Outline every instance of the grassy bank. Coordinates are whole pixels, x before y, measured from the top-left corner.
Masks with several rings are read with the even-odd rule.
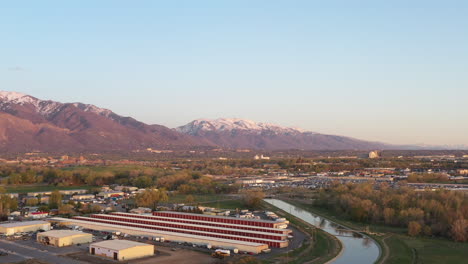
[[[442,238],[412,237],[406,235],[406,228],[401,228],[389,227],[381,225],[368,225],[343,219],[329,211],[315,207],[309,204],[289,199],[285,199],[289,203],[293,204],[315,214],[322,216],[340,224],[356,230],[362,230],[368,227],[371,233],[380,233],[383,235],[369,235],[373,238],[380,244],[383,251],[380,258],[377,263],[391,264],[410,263],[416,263],[435,264],[442,263],[451,264],[464,263],[468,257],[468,243],[458,243]]]
[[[266,203],[262,203],[265,210],[273,211],[279,215],[279,216],[287,218],[290,222],[290,224],[308,235],[308,239],[304,242],[300,248],[295,249],[287,254],[283,254],[273,257],[271,261],[279,261],[282,263],[309,263],[314,264],[325,263],[338,255],[341,250],[341,243],[336,238],[321,230],[316,228],[296,217],[278,208]]]

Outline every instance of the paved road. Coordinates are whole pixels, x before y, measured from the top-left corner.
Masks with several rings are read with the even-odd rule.
[[[4,240],[0,240],[0,248],[5,252],[9,253],[10,256],[0,257],[0,263],[10,263],[13,261],[19,261],[27,259],[37,259],[42,260],[46,262],[52,263],[81,264],[87,263],[69,259],[71,258],[62,257],[50,252],[42,251],[37,248],[32,247],[25,245],[20,244],[13,241]],[[12,260],[13,257],[16,260]]]

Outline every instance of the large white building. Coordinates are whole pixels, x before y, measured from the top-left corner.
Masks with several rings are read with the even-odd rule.
[[[26,221],[24,222],[16,222],[10,223],[0,224],[0,233],[7,235],[14,235],[15,233],[26,232],[32,232],[36,231],[41,230],[47,231],[51,229],[51,226],[49,222],[43,221]]]
[[[90,254],[109,258],[120,261],[124,260],[128,260],[151,256],[155,255],[154,254],[154,245],[125,240],[108,240],[100,242],[94,243],[90,245],[89,250]]]
[[[76,244],[85,243],[92,243],[92,234],[86,233],[80,231],[66,230],[54,230],[52,231],[42,232],[37,234],[37,241],[48,245],[52,245],[58,247],[68,246]]]

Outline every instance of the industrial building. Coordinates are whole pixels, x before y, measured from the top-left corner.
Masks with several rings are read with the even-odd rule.
[[[169,211],[156,211],[152,213],[155,216],[167,217],[183,219],[187,219],[201,221],[206,221],[211,222],[233,224],[240,225],[253,226],[275,228],[286,228],[289,222],[285,220],[281,221],[269,221],[254,219],[243,219],[230,217],[220,216],[203,215],[197,214],[179,212]]]
[[[261,253],[263,250],[268,249],[268,245],[263,243],[257,243],[244,241],[240,241],[232,239],[226,239],[188,234],[156,230],[144,228],[125,226],[118,223],[113,224],[103,223],[86,220],[71,219],[55,217],[48,220],[50,221],[59,224],[71,226],[81,226],[86,229],[90,229],[100,231],[113,231],[135,236],[142,236],[150,238],[163,237],[165,241],[184,242],[202,245],[209,245],[213,247],[232,249],[237,249],[240,251],[256,253]]]
[[[34,232],[40,230],[42,230],[47,231],[51,229],[51,226],[49,222],[43,221],[26,221],[24,222],[16,222],[10,223],[0,224],[0,233],[7,235],[14,235],[15,233],[28,232]]]
[[[292,231],[286,228],[289,222],[284,219],[276,221],[253,219],[246,219],[186,213],[167,211],[163,211],[150,214],[141,214],[123,213],[117,212],[109,214],[93,214],[88,217],[80,216],[73,217],[72,219],[54,218],[50,221],[57,221],[67,225],[76,225],[95,230],[104,231],[112,230],[118,232],[147,237],[161,237],[168,241],[185,242],[229,249],[235,249],[248,252],[259,253],[269,247],[283,248],[288,246]]]
[[[78,231],[66,230],[55,230],[53,231],[42,232],[37,234],[37,241],[48,245],[52,245],[58,247],[68,246],[76,244],[87,243],[92,243],[92,234],[90,234]]]
[[[149,215],[135,214],[119,212],[114,212],[110,214],[112,215],[125,216],[130,217],[134,217],[144,219],[156,220],[169,221],[175,223],[194,224],[198,224],[206,226],[210,226],[224,228],[235,228],[245,230],[262,232],[287,235],[287,234],[291,233],[291,230],[283,228],[274,228],[253,226],[249,226],[232,224],[215,222],[199,220],[168,217],[153,216]]]
[[[109,258],[120,261],[124,260],[128,260],[140,258],[154,255],[154,247],[153,245],[136,242],[132,241],[124,240],[108,240],[100,242],[94,243],[90,245],[89,250],[90,254]]]
[[[91,216],[92,218],[99,219],[98,221],[106,223],[119,222],[125,225],[128,223],[135,223],[138,225],[129,225],[131,226],[144,227],[141,225],[151,225],[150,229],[168,231],[174,231],[184,233],[217,237],[221,234],[225,235],[251,237],[249,238],[255,239],[260,243],[264,242],[274,247],[279,247],[274,243],[287,240],[287,234],[278,234],[266,232],[252,231],[245,230],[233,227],[227,228],[215,227],[211,226],[209,227],[197,224],[192,224],[174,223],[169,221],[151,220],[132,217],[117,216],[113,215],[96,214]],[[105,221],[100,221],[100,219],[110,220],[113,222]],[[82,219],[84,218],[76,217],[76,219]],[[223,238],[229,238],[227,237],[220,237]]]

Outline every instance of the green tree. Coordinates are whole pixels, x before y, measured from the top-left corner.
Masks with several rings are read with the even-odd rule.
[[[158,203],[168,201],[168,197],[167,192],[165,189],[148,189],[136,195],[135,199],[137,206],[146,207],[152,208],[154,211],[157,207]]]
[[[421,225],[418,222],[414,221],[410,221],[408,225],[408,234],[411,236],[416,236],[420,234],[422,229]]]
[[[241,194],[244,205],[249,208],[254,209],[258,208],[260,205],[265,196],[265,194],[260,190],[252,189],[254,190],[247,190],[242,192]]]
[[[60,190],[54,190],[51,194],[50,198],[49,199],[49,208],[52,209],[58,209],[59,207],[62,203],[62,194],[58,191]]]

